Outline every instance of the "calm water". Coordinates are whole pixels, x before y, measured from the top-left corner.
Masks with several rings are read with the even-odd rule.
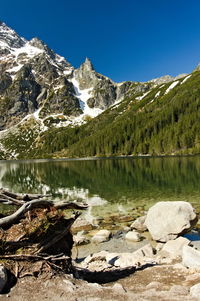
[[[0,162],[0,186],[16,192],[39,193],[50,193],[54,199],[60,198],[84,200],[94,206],[99,215],[105,212],[125,211],[142,204],[147,208],[154,203],[161,200],[184,200],[189,201],[195,205],[195,207],[200,207],[200,157],[194,157],[170,158],[139,158],[113,159],[82,161],[70,161],[20,162]]]

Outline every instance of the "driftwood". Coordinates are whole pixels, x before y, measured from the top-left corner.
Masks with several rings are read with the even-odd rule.
[[[45,197],[49,197],[50,195],[34,194],[19,194],[11,192],[2,188],[0,190],[0,195],[4,196],[5,199],[9,199],[9,198],[14,200],[25,201],[23,202]]]
[[[46,200],[42,200],[38,199],[40,200],[34,200],[24,203],[17,211],[10,215],[2,218],[0,220],[0,227],[3,227],[8,226],[14,223],[20,219],[26,212],[30,211],[35,208],[50,208],[51,206],[57,209],[80,209],[85,209],[88,207],[85,205],[79,205],[75,203],[69,202],[71,203],[63,202],[59,202],[57,203],[53,201]]]

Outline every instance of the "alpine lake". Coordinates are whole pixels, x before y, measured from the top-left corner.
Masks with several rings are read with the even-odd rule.
[[[88,160],[60,160],[0,161],[0,186],[13,192],[26,193],[40,193],[52,195],[48,198],[56,200],[64,199],[70,201],[85,202],[90,206],[83,214],[86,219],[92,224],[99,228],[118,230],[132,223],[134,219],[142,215],[155,203],[159,201],[187,201],[191,203],[199,214],[200,212],[200,156],[186,157],[162,157],[120,158],[116,158]],[[1,204],[1,211],[9,211],[10,206]]]

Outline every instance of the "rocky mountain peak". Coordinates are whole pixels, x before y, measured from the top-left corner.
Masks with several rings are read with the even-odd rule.
[[[92,63],[90,59],[86,57],[85,62],[79,67],[85,70],[86,71],[94,71],[94,68]]]
[[[0,25],[0,46],[2,47],[6,47],[19,48],[24,46],[26,42],[26,40],[18,35],[14,30],[9,27],[3,22],[1,20]]]
[[[32,38],[29,42],[30,45],[38,48],[42,50],[44,50],[47,46],[43,41],[36,37]]]

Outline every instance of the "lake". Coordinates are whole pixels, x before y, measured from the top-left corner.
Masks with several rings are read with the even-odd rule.
[[[92,209],[88,213],[88,218],[92,219],[96,217],[108,216],[112,214],[131,215],[137,216],[138,212],[142,212],[147,209],[156,202],[163,200],[182,200],[191,202],[199,212],[200,210],[200,156],[193,157],[126,158],[67,161],[63,160],[23,161],[14,161],[0,162],[0,186],[8,189],[14,192],[31,193],[41,193],[52,194],[52,199],[83,200],[90,204]]]

